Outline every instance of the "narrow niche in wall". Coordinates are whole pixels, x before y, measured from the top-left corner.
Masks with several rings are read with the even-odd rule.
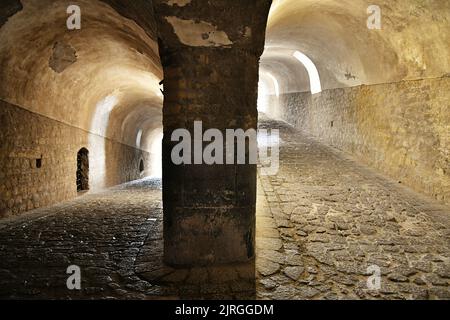
[[[144,161],[142,159],[140,160],[139,169],[140,173],[142,174],[144,171],[145,170]]]
[[[89,151],[85,148],[81,148],[83,149],[80,149],[77,155],[77,171],[76,175],[77,191],[80,192],[84,192],[89,190]]]
[[[42,167],[42,158],[43,158],[41,154],[41,157],[37,159],[36,160],[35,164],[37,169],[41,169]]]

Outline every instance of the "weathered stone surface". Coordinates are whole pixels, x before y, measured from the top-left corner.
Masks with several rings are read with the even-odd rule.
[[[304,268],[302,267],[286,267],[283,271],[288,277],[295,281],[299,279],[300,275],[304,272]]]
[[[156,0],[154,4],[159,32],[159,48],[164,74],[164,102],[163,123],[165,135],[163,141],[163,177],[165,262],[172,265],[210,265],[248,261],[254,259],[255,247],[256,164],[208,165],[191,157],[191,163],[176,165],[170,160],[174,144],[171,140],[171,135],[175,130],[186,129],[195,137],[194,121],[202,121],[202,132],[211,129],[219,130],[225,135],[226,129],[257,129],[257,97],[259,58],[263,51],[266,26],[271,0],[241,2],[237,3],[196,1],[184,6],[172,5],[166,1]]]
[[[378,85],[326,90],[312,97],[309,92],[282,94],[279,98],[271,96],[268,114],[274,113],[297,128],[321,139],[322,142],[350,153],[360,160],[378,169],[401,182],[444,203],[450,204],[450,170],[448,170],[448,153],[446,149],[449,144],[448,130],[449,116],[448,110],[442,107],[448,99],[447,93],[450,89],[450,78],[445,76],[439,78],[400,82]],[[409,233],[416,232],[416,237],[424,235],[413,230],[408,230]],[[396,218],[389,215],[386,221],[391,221]]]
[[[0,180],[0,219],[10,216],[14,216],[33,209],[43,207],[74,198],[77,194],[77,153],[82,148],[92,149],[89,155],[90,178],[89,183],[89,190],[96,192],[104,188],[140,178],[139,163],[141,159],[149,161],[150,154],[119,142],[102,137],[31,112],[0,100],[0,125],[2,129],[1,137],[0,172],[4,174],[4,178]],[[90,148],[97,145],[105,146],[101,153]],[[41,164],[39,168],[35,165],[39,160]],[[99,174],[100,169],[105,171]]]
[[[262,259],[258,259],[257,266],[257,270],[260,274],[264,276],[268,276],[272,275],[276,273],[280,270],[280,264],[267,260]]]
[[[53,48],[52,56],[51,56],[49,61],[49,65],[54,71],[61,74],[64,70],[77,61],[77,57],[76,50],[69,44],[62,42],[56,42]]]
[[[91,178],[90,190],[96,192],[104,188],[140,178],[150,173],[149,147],[152,131],[162,127],[162,97],[158,84],[162,77],[162,69],[159,61],[155,22],[151,2],[138,0],[130,2],[107,0],[117,11],[102,1],[79,0],[76,4],[81,10],[81,30],[69,30],[66,25],[69,3],[65,1],[43,0],[20,1],[16,0],[5,0],[0,2],[0,101],[0,122],[2,129],[0,139],[0,218],[20,214],[33,209],[48,206],[77,196],[74,180],[76,168],[76,153],[84,146],[90,151]],[[140,160],[144,162],[144,173],[139,171]],[[3,193],[3,186],[9,190]]]
[[[450,211],[446,206],[433,206],[434,210],[426,210],[433,201],[418,199],[418,195],[403,188],[350,159],[342,153],[327,147],[282,123],[263,119],[261,126],[281,129],[281,169],[276,177],[260,177],[258,196],[258,208],[265,214],[259,225],[272,224],[277,215],[293,213],[287,223],[296,230],[307,230],[309,234],[280,232],[281,243],[276,246],[275,258],[282,254],[285,258],[278,271],[267,276],[260,274],[257,289],[258,298],[287,298],[294,295],[291,285],[297,289],[296,299],[441,299],[449,294],[438,288],[448,288],[448,257],[441,256],[438,252],[448,252],[449,244],[445,237],[446,231],[450,226],[445,217]],[[381,290],[369,290],[367,282],[373,274],[373,266],[379,267],[381,275]],[[257,242],[257,261],[270,258],[264,248],[273,245],[275,238],[270,241]],[[291,194],[293,199],[279,210],[280,201],[268,201],[268,197],[276,199],[282,196],[288,199]],[[274,212],[271,222],[265,211]],[[405,212],[421,212],[410,216]],[[415,232],[406,232],[413,227]],[[424,234],[419,239],[416,234]],[[389,221],[389,228],[384,222]]]
[[[254,258],[257,249],[259,296],[265,298],[448,299],[449,277],[449,209],[405,189],[405,184],[448,204],[450,195],[448,94],[449,90],[448,1],[377,1],[383,11],[383,33],[363,27],[361,1],[276,1],[265,37],[269,0],[236,1],[178,0],[76,0],[82,11],[81,30],[65,29],[68,2],[51,0],[1,0],[0,9],[0,197],[0,227],[0,298],[93,298],[110,299],[255,297]],[[205,128],[256,128],[258,120],[256,104],[258,82],[268,85],[263,90],[281,97],[267,100],[270,112],[330,145],[352,153],[355,157],[396,179],[392,182],[361,165],[342,153],[321,144],[281,122],[261,121],[263,128],[279,128],[282,132],[281,168],[278,176],[261,176],[259,191],[256,186],[257,166],[171,167],[169,135],[174,129],[189,128],[194,120],[203,120]],[[80,191],[94,191],[148,175],[147,165],[161,157],[153,150],[162,132],[162,99],[164,94],[164,209],[167,213],[163,222],[159,183],[142,181],[103,192],[76,198],[76,154],[82,147],[90,149],[90,170],[81,170]],[[292,53],[302,49],[318,66],[324,92],[314,95],[299,93],[315,86]],[[75,263],[83,267],[83,289],[79,292],[67,292],[65,267]],[[379,266],[383,289],[368,291],[366,281]],[[249,262],[250,266],[188,267],[184,264],[214,264],[233,260]],[[166,229],[166,261],[184,266],[175,270],[163,264],[163,223]],[[73,198],[77,199],[54,207],[23,213]],[[258,221],[255,231],[255,200],[258,191]],[[162,56],[165,79],[159,84],[163,77],[158,48]],[[88,157],[82,157],[81,168],[86,169]],[[259,65],[266,37],[267,49]]]

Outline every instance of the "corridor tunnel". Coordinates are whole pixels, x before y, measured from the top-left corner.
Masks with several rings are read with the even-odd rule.
[[[42,298],[77,298],[158,299],[163,298],[282,299],[449,299],[450,249],[450,1],[380,0],[230,0],[134,0],[1,0],[0,15],[0,280],[5,284],[0,290],[1,299]],[[178,165],[173,163],[174,133],[183,128],[195,138],[195,121],[202,121],[202,133],[212,130],[224,134],[229,130],[278,130],[279,170],[269,175],[263,173],[260,163],[224,164],[188,163]],[[65,287],[69,265],[79,265],[84,274],[82,291],[70,291]],[[368,267],[381,268],[381,288],[367,288]]]

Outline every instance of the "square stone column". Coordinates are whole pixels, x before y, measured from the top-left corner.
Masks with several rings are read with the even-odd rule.
[[[194,164],[194,142],[192,142],[192,164],[175,165],[171,156],[173,148],[178,142],[171,141],[172,133],[178,129],[188,129],[194,141],[194,121],[202,121],[203,132],[209,129],[219,129],[226,138],[225,129],[257,129],[257,98],[259,59],[264,49],[265,29],[271,0],[247,0],[213,1],[201,0],[171,1],[162,0],[154,2],[159,30],[160,53],[164,72],[164,101],[163,122],[164,128],[163,151],[164,258],[166,263],[173,266],[198,266],[244,262],[254,259],[255,240],[256,164]]]

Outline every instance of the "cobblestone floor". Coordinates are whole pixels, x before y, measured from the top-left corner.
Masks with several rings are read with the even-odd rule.
[[[159,235],[162,225],[161,189],[159,181],[144,180],[117,187],[100,194],[86,195],[74,200],[44,209],[36,210],[15,220],[0,222],[0,298],[57,298],[68,299],[105,298],[142,299],[155,295],[159,296],[164,294],[160,288],[151,286],[135,274],[134,265],[137,256],[147,237]],[[82,271],[82,291],[68,291],[66,284],[67,277],[66,270],[71,265],[78,265]]]
[[[326,147],[296,131],[283,123],[265,120],[261,126],[281,129],[281,168],[277,176],[259,178],[257,231],[256,296],[261,299],[449,299],[450,266],[449,261],[450,209],[436,204],[359,164],[336,150]],[[153,270],[154,262],[162,257],[162,211],[160,182],[155,180],[142,180],[114,188],[103,193],[88,195],[49,208],[36,210],[20,217],[0,221],[0,298],[118,299],[205,298],[250,298],[249,288],[236,281],[228,283],[217,296],[217,287],[211,286],[219,278],[229,277],[230,273],[227,269],[216,269],[175,271],[164,269],[161,276],[171,278],[168,284],[150,282],[146,273]],[[82,271],[82,291],[69,291],[66,286],[68,265],[79,265]],[[366,283],[369,276],[367,267],[377,265],[381,271],[381,290],[369,290]],[[239,268],[233,268],[233,273],[239,273]]]
[[[257,259],[256,264],[259,278],[257,288],[258,298],[267,299],[449,299],[450,267],[449,261],[450,235],[450,208],[438,205],[357,163],[339,151],[322,145],[280,122],[266,121],[261,126],[271,128],[279,128],[281,133],[281,163],[279,175],[271,177],[260,177],[257,228]],[[368,290],[367,281],[374,272],[368,272],[369,266],[377,266],[381,272],[381,290]]]

